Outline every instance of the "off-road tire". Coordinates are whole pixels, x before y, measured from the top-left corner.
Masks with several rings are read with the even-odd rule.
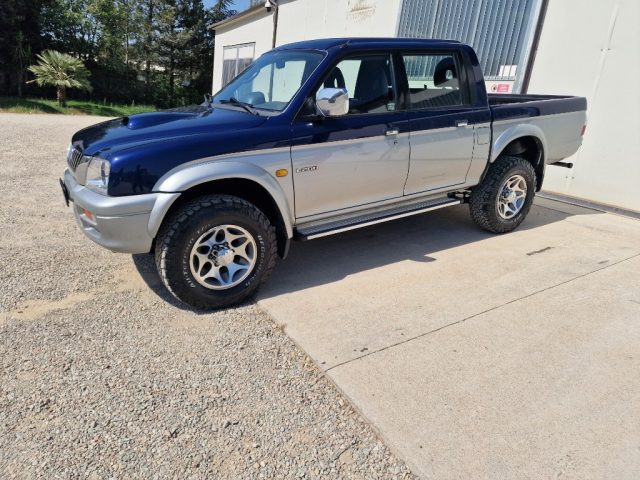
[[[469,202],[471,217],[476,224],[483,229],[493,233],[506,233],[514,230],[520,225],[527,215],[531,207],[535,195],[536,185],[536,176],[533,166],[524,158],[512,156],[500,156],[490,165],[489,170],[481,183],[472,190]],[[514,175],[521,175],[525,180],[527,187],[525,202],[519,212],[509,219],[502,218],[498,212],[498,197],[501,193],[501,188],[507,180]]]
[[[242,199],[229,195],[205,195],[186,204],[170,216],[160,229],[156,242],[155,255],[156,266],[161,280],[175,298],[195,308],[207,310],[218,309],[234,305],[253,295],[261,284],[269,277],[276,263],[277,245],[275,230],[263,212],[254,205]],[[240,284],[225,290],[212,290],[201,285],[191,273],[190,264],[191,250],[194,244],[204,232],[216,226],[230,224],[240,226],[252,235],[257,247],[256,251],[257,259],[252,271]]]

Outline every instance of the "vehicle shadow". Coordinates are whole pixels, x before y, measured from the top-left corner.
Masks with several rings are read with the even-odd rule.
[[[207,310],[196,309],[176,299],[164,286],[158,274],[155,264],[154,256],[149,254],[135,254],[131,256],[135,268],[142,279],[152,292],[165,302],[181,310],[189,311],[198,315],[205,315],[212,312]],[[239,305],[251,304],[253,300],[248,300]]]
[[[425,214],[406,218],[307,242],[293,242],[289,256],[285,261],[279,262],[271,279],[263,286],[258,294],[258,299],[272,297],[293,291],[302,290],[341,280],[350,275],[404,261],[410,261],[427,263],[437,261],[431,254],[489,239],[495,236],[478,228],[472,221],[466,204]],[[597,214],[597,211],[584,209],[556,209],[548,206],[534,205],[526,220],[517,231],[524,231],[560,221],[571,216],[585,214]],[[162,299],[181,309],[192,309],[177,301],[164,287],[158,276],[152,255],[133,255],[134,265],[148,286]]]
[[[185,305],[180,302],[164,287],[156,269],[154,256],[149,254],[134,254],[131,255],[134,266],[148,287],[159,297],[166,302],[180,309],[186,309]]]
[[[298,291],[341,280],[354,274],[405,261],[428,263],[437,261],[433,254],[493,238],[496,236],[479,228],[471,220],[467,205],[461,205],[345,233],[307,242],[293,242],[288,258],[279,264],[272,278],[262,287],[257,298],[269,298],[293,291]],[[520,232],[557,222],[578,214],[597,214],[593,210],[573,209],[572,213],[534,205],[527,218],[516,232]]]

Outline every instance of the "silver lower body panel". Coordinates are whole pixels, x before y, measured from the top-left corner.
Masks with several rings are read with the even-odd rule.
[[[148,253],[151,249],[156,231],[150,231],[150,219],[155,206],[167,202],[158,202],[165,196],[176,196],[179,194],[163,193],[155,193],[131,196],[117,197],[111,197],[99,194],[79,184],[68,169],[64,173],[64,184],[68,191],[76,221],[82,232],[94,242],[112,251],[133,254]]]

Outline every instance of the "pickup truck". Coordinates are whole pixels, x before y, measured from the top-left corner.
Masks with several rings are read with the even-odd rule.
[[[585,98],[532,95],[487,95],[480,64],[472,47],[453,41],[404,39],[353,38],[313,40],[286,45],[267,52],[213,96],[206,95],[203,105],[118,118],[80,130],[72,138],[61,188],[81,230],[94,242],[117,252],[153,254],[160,278],[174,297],[196,308],[215,309],[235,304],[252,295],[273,271],[278,256],[285,259],[292,239],[308,240],[468,202],[472,219],[481,228],[499,234],[514,230],[526,218],[535,194],[542,187],[546,165],[571,166],[561,161],[578,151],[586,126]]]

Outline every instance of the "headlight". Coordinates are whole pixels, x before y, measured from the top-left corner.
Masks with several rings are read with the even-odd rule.
[[[108,183],[110,171],[110,163],[106,160],[94,156],[89,163],[86,175],[86,187],[100,194],[107,195]]]

